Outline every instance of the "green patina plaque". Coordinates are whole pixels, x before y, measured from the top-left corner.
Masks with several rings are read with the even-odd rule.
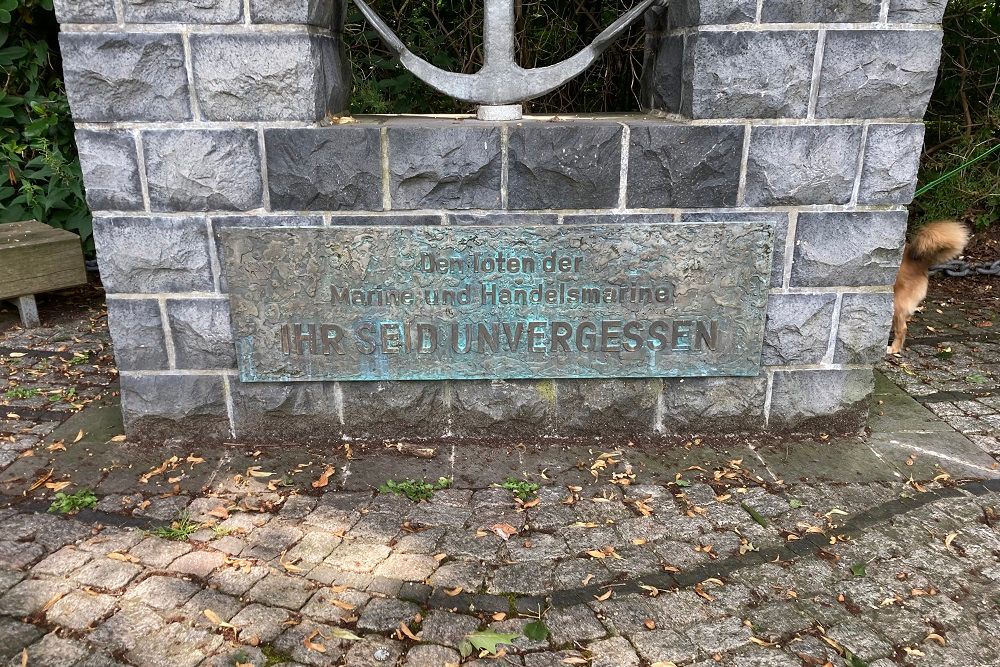
[[[774,233],[772,223],[700,223],[519,226],[296,227],[220,229],[223,267],[229,290],[242,381],[388,380],[716,376],[758,375]]]

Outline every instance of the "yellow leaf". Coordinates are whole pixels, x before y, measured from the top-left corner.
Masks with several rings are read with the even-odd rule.
[[[925,641],[935,641],[942,646],[946,645],[946,641],[944,637],[940,635],[935,633],[930,633],[925,639]]]
[[[27,353],[19,352],[12,352],[7,355],[10,358],[20,358],[24,357]]]
[[[124,442],[127,438],[127,436],[122,434],[123,435],[118,435],[111,438],[109,442]]]
[[[445,594],[450,597],[458,596],[464,589],[460,586],[453,589],[445,589]]]
[[[84,429],[80,429],[82,430],[79,430],[72,443],[76,443],[83,439],[85,435]]]
[[[200,457],[196,457],[193,453],[188,455],[188,456],[185,460],[193,465],[205,462],[205,459]]]
[[[57,492],[71,485],[72,481],[62,481],[60,482],[50,482],[45,484],[46,488]]]
[[[28,667],[28,659],[29,655],[26,647],[22,649],[21,660],[21,667]]]
[[[135,563],[139,563],[139,559],[134,556],[130,554],[125,554],[118,552],[111,552],[106,554],[107,558],[118,561],[124,562]]]
[[[276,473],[272,472],[262,471],[260,466],[252,466],[247,469],[246,474],[251,477],[260,478],[264,478],[269,477],[274,475]]]
[[[613,590],[609,588],[606,592],[600,595],[593,597],[599,601],[604,601],[609,599],[613,595]]]
[[[944,541],[945,548],[951,548],[951,544],[958,535],[955,531],[947,535]]]
[[[66,451],[66,447],[63,440],[59,440],[54,442],[46,447],[47,451],[53,452],[56,451]]]
[[[657,661],[659,662],[652,663],[651,667],[677,667],[676,663],[669,661]]]
[[[202,614],[214,625],[225,628],[235,629],[235,626],[222,620],[218,615],[218,614],[210,609],[205,609]]]
[[[442,561],[448,557],[447,554],[443,553],[439,553],[434,556],[434,560],[438,562]]]
[[[353,605],[345,601],[337,599],[331,599],[329,603],[344,610],[351,610],[355,609],[355,605]]]

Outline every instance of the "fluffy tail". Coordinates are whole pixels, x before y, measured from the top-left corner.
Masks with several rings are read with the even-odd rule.
[[[908,244],[908,252],[911,258],[917,261],[927,262],[932,265],[948,261],[960,255],[969,240],[969,231],[964,224],[954,221],[934,221],[926,224],[919,228]]]

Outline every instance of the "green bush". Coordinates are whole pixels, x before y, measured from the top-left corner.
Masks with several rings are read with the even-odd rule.
[[[71,230],[80,234],[87,254],[92,256],[91,217],[85,201],[79,160],[74,142],[72,122],[63,85],[56,41],[57,27],[50,0],[0,0],[0,75],[5,80],[0,95],[0,163],[5,168],[0,174],[0,223],[34,218],[55,227]]]
[[[1000,143],[1000,17],[1000,3],[995,0],[950,0],[944,19],[944,43],[940,72],[927,114],[925,147],[921,162],[919,186],[924,186],[967,163]],[[917,197],[912,207],[912,221],[918,225],[928,220],[950,218],[971,221],[981,228],[997,222],[1000,213],[1000,150],[960,171]]]

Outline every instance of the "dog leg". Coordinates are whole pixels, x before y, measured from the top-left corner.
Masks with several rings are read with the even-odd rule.
[[[893,318],[893,322],[894,338],[892,344],[888,349],[888,354],[899,354],[903,349],[908,328],[906,316],[902,312],[896,311]]]

